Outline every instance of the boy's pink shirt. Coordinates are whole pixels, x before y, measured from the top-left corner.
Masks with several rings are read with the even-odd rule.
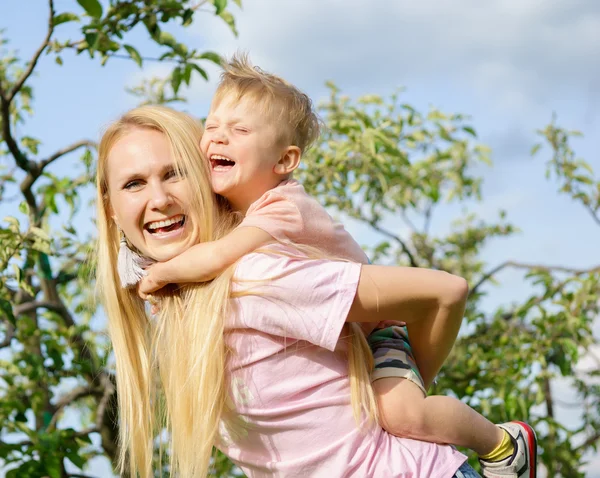
[[[229,375],[233,408],[240,421],[233,427],[222,426],[219,448],[236,462],[250,478],[284,477],[289,478],[342,478],[418,477],[451,478],[466,458],[452,447],[394,437],[377,426],[357,425],[353,418],[350,396],[345,341],[338,339],[346,333],[345,320],[354,299],[362,265],[356,263],[305,259],[290,247],[277,244],[268,246],[274,253],[254,253],[242,258],[236,269],[233,291],[246,293],[232,300],[233,310],[226,324],[226,340],[230,352]]]
[[[295,180],[286,180],[273,189],[268,191],[248,208],[246,215],[239,227],[251,226],[259,228],[265,231],[280,242],[294,244],[302,244],[315,247],[336,258],[341,258],[362,263],[368,263],[368,259],[364,252],[358,244],[346,230],[342,224],[334,222],[324,208],[313,198],[307,194],[303,186]]]
[[[242,259],[236,269],[234,290],[252,292],[233,300],[233,312],[226,326],[228,347],[232,352],[230,364],[231,397],[242,424],[229,430],[222,426],[220,448],[244,469],[249,478],[276,477],[374,478],[385,477],[451,477],[467,457],[450,447],[394,437],[377,426],[356,425],[351,409],[345,340],[339,340],[346,332],[345,321],[355,296],[361,266],[355,262],[368,263],[367,256],[340,224],[336,224],[322,207],[295,181],[287,181],[266,194],[250,207],[240,227],[251,226],[262,228],[282,243],[298,243],[319,247],[330,255],[355,261],[351,263],[306,259],[289,247],[280,244],[267,246],[275,251],[286,254],[250,254]]]

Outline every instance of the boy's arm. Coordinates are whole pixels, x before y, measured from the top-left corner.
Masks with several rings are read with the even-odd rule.
[[[222,238],[215,241],[201,243],[193,246],[170,260],[157,263],[146,269],[147,274],[143,277],[138,287],[138,292],[142,298],[170,283],[179,283],[202,282],[208,281],[214,278],[242,257],[258,248],[275,240],[268,233],[256,227],[239,227]]]
[[[451,350],[459,330],[464,313],[468,292],[468,285],[464,279],[441,271],[417,268],[411,268],[365,265],[362,269],[356,295],[347,320],[360,322],[385,321],[401,318],[407,324],[411,346],[420,372],[427,389]]]

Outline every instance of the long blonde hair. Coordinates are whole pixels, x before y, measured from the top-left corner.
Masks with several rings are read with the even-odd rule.
[[[198,229],[200,242],[217,239],[233,229],[239,220],[223,200],[212,193],[207,162],[203,160],[198,143],[202,133],[201,126],[189,116],[164,107],[146,106],[130,111],[108,127],[100,141],[97,174],[97,223],[99,232],[97,256],[97,286],[108,320],[108,327],[115,356],[120,429],[119,473],[146,478],[152,476],[154,444],[158,436],[161,457],[168,446],[172,474],[184,478],[206,476],[228,395],[225,379],[227,354],[224,337],[224,321],[230,296],[231,268],[211,282],[184,286],[163,297],[159,316],[152,320],[148,319],[143,302],[134,289],[121,289],[117,269],[120,233],[110,214],[107,175],[107,157],[117,141],[135,129],[149,129],[161,132],[169,141],[175,166],[186,173],[188,185],[193,192],[190,208],[186,213]],[[349,371],[354,411],[357,418],[364,408],[371,417],[377,417],[376,407],[366,364],[373,359],[362,334],[352,327],[349,351]]]
[[[107,177],[107,158],[111,149],[119,139],[135,129],[150,129],[163,133],[169,141],[176,168],[186,172],[188,185],[193,192],[190,210],[186,212],[198,229],[200,242],[214,240],[233,228],[236,218],[212,192],[207,162],[202,160],[199,143],[202,132],[201,126],[189,116],[164,107],[146,106],[131,111],[109,126],[100,141],[97,174],[97,221],[99,229],[97,283],[108,320],[108,326],[115,355],[120,427],[119,472],[145,478],[152,475],[154,440],[167,429],[168,443],[160,443],[161,453],[169,445],[172,476],[193,477],[206,475],[227,394],[225,379],[226,352],[224,342],[224,321],[230,290],[231,269],[212,282],[181,287],[162,300],[160,316],[151,322],[147,317],[143,303],[134,289],[121,289],[116,267],[120,239],[118,229],[110,217]]]

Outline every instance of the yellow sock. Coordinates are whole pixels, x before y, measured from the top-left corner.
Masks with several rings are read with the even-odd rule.
[[[511,456],[514,452],[514,446],[512,441],[508,433],[504,430],[503,438],[500,444],[493,450],[489,454],[480,456],[480,458],[485,460],[494,462],[502,460],[507,458]]]

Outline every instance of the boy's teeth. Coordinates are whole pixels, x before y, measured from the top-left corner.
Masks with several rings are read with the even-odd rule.
[[[232,166],[229,166],[215,165],[213,168],[214,171],[226,171],[230,170]]]
[[[152,222],[152,223],[148,225],[148,229],[156,229],[169,226],[175,223],[179,222],[183,219],[183,215],[179,215],[167,220],[161,221]]]

